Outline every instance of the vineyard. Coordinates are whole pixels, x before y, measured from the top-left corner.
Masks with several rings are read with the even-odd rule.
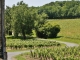
[[[14,39],[10,40],[12,39],[8,39],[6,43],[6,47],[8,51],[9,48],[11,50],[16,49],[16,50],[20,49],[18,50],[23,49],[27,49],[39,47],[40,49],[40,47],[44,47],[57,46],[61,46],[61,44],[55,41],[48,41],[36,40],[31,39],[27,40]]]
[[[63,48],[59,47],[55,48],[57,47],[49,48],[42,48],[36,49],[33,51],[32,51],[29,53],[18,55],[22,57],[22,56],[26,56],[24,60],[26,60],[28,56],[28,59],[30,56],[30,59],[27,60],[33,60],[31,59],[36,60],[80,60],[80,46],[77,47],[65,47]],[[17,56],[16,56],[17,58],[19,57]]]

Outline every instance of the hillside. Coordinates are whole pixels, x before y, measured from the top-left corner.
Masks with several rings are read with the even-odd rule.
[[[58,37],[61,37],[57,39],[65,40],[63,41],[68,40],[75,40],[75,43],[77,39],[77,42],[79,40],[80,41],[80,19],[62,19],[64,20],[60,19],[54,19],[56,20],[51,19],[53,20],[49,20],[48,19],[49,23],[54,24],[59,24],[61,28],[61,30],[59,34],[58,33]],[[78,42],[78,43],[79,43],[79,42]]]

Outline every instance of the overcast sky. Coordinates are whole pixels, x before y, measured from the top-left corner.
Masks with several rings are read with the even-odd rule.
[[[67,1],[65,0],[23,0],[27,5],[28,3],[28,6],[41,6],[47,3],[49,3],[55,1]],[[6,5],[11,7],[12,5],[18,3],[16,2],[23,1],[21,0],[5,0],[5,7]]]

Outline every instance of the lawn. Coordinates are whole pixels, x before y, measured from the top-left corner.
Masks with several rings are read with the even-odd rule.
[[[77,43],[80,44],[80,19],[52,19],[48,20],[49,23],[53,25],[54,24],[59,24],[61,28],[61,30],[58,35],[58,38],[55,39],[59,40],[64,41]]]

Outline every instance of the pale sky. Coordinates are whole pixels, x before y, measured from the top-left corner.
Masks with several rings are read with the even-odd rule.
[[[65,0],[23,0],[27,5],[28,3],[28,6],[41,6],[47,3],[53,2],[56,1],[67,1]],[[21,0],[5,0],[5,7],[6,5],[11,7],[12,5],[18,3],[16,2],[23,1]]]

